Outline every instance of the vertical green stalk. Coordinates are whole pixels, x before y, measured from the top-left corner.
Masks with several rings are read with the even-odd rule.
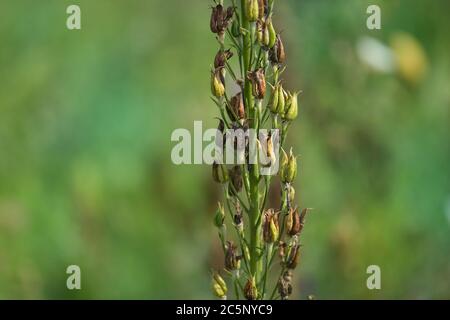
[[[260,255],[260,251],[262,246],[260,234],[261,234],[261,223],[259,205],[259,169],[256,163],[250,166],[250,230],[250,255],[251,259],[250,264],[250,270],[257,280],[262,270],[262,263]],[[244,94],[246,107],[249,111],[250,119],[250,129],[257,129],[257,114],[252,93],[252,86],[250,81],[247,77],[247,73],[251,71],[252,45],[252,33],[253,31],[245,11],[245,0],[241,0],[241,25],[246,31],[243,37],[243,56],[244,72],[243,77],[245,81],[244,88]]]

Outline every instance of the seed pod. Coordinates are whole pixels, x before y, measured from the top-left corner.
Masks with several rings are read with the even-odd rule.
[[[306,216],[310,209],[306,208],[302,210],[300,214],[300,224],[299,233],[303,230],[306,220]]]
[[[275,44],[277,39],[277,35],[275,29],[273,25],[272,19],[270,16],[266,21],[267,28],[269,35],[268,48],[273,48]]]
[[[292,283],[291,285],[292,279],[292,272],[288,269],[279,280],[278,285],[278,293],[279,293],[282,300],[287,300],[292,293]]]
[[[239,93],[232,97],[230,102],[231,112],[228,112],[228,114],[233,121],[235,121],[245,119],[245,108],[243,99],[242,94],[240,91]]]
[[[288,213],[287,217],[286,218],[286,233],[291,237],[296,235],[301,231],[300,216],[298,209],[298,208],[292,209],[294,208],[291,208]]]
[[[286,102],[286,98],[284,92],[284,90],[281,84],[280,84],[278,88],[278,100],[277,113],[281,115],[284,114],[285,106]]]
[[[269,209],[264,212],[263,232],[263,238],[266,243],[272,243],[276,241],[278,239],[279,235],[279,229],[278,214],[275,213],[273,209]]]
[[[269,134],[266,140],[266,155],[268,159],[270,159],[269,167],[270,166],[276,162],[276,156],[273,144],[273,139],[271,134]]]
[[[238,193],[242,190],[243,184],[243,180],[241,168],[240,166],[234,166],[233,168],[229,170],[229,173],[230,181],[232,184],[233,188],[230,189],[230,190],[233,195],[236,191]]]
[[[230,6],[225,11],[221,4],[216,5],[218,6],[212,8],[212,11],[210,23],[210,28],[212,32],[217,34],[219,35],[223,35],[229,24],[234,14],[234,8]]]
[[[281,149],[281,153],[280,168],[280,177],[282,182],[285,183],[286,183],[285,178],[288,166],[289,160],[289,158],[284,150],[285,149]]]
[[[249,22],[254,22],[258,19],[259,15],[259,7],[258,0],[246,0],[245,5],[245,10],[246,16]]]
[[[214,62],[214,68],[216,69],[220,68],[224,68],[227,62],[233,55],[233,53],[229,49],[227,50],[219,50],[215,57]]]
[[[221,228],[223,226],[225,218],[225,213],[223,205],[219,202],[218,203],[218,208],[216,211],[216,213],[214,219],[214,224],[217,228]]]
[[[276,36],[276,40],[274,45],[271,49],[269,53],[269,58],[272,64],[273,65],[277,65],[282,64],[286,61],[286,56],[283,42],[282,41],[281,37],[279,34]]]
[[[295,188],[291,185],[290,185],[287,191],[287,194],[289,198],[289,202],[292,203],[295,199],[295,193],[296,195]]]
[[[225,93],[225,80],[221,71],[222,69],[218,68],[211,72],[211,91],[214,96],[218,98],[223,97]]]
[[[218,273],[214,273],[212,279],[212,287],[214,295],[215,295],[219,298],[224,299],[226,299],[227,289],[227,288],[226,284],[224,280]]]
[[[269,45],[270,39],[270,35],[267,23],[263,20],[261,19],[256,22],[257,39],[260,45],[267,48]]]
[[[300,246],[298,245],[294,245],[289,251],[288,255],[286,259],[286,268],[294,270],[293,269],[297,268],[300,253],[300,249],[299,251]]]
[[[298,115],[298,94],[300,93],[295,93],[293,94],[289,93],[288,104],[284,115],[284,119],[288,121],[292,121],[296,119]]]
[[[253,277],[252,277],[248,279],[244,288],[244,295],[247,300],[257,300],[258,298],[258,290],[256,284],[255,278]]]
[[[237,248],[232,241],[227,241],[225,256],[225,268],[229,271],[231,271],[239,269],[240,265],[239,261],[241,257],[238,257],[236,252]]]
[[[272,95],[269,104],[269,108],[272,113],[276,114],[278,109],[279,97],[279,85],[281,84],[276,84],[272,91]]]
[[[258,16],[259,19],[263,19],[265,17],[266,13],[267,5],[266,7],[267,0],[258,0],[258,7],[259,11]]]
[[[266,86],[264,70],[265,69],[261,68],[255,71],[251,72],[249,72],[248,77],[248,78],[252,83],[252,89],[253,95],[256,99],[260,99],[260,100],[264,99],[266,91]]]
[[[292,150],[291,148],[290,153],[288,159],[286,154],[283,150],[283,154],[281,165],[280,175],[283,183],[292,183],[292,182],[295,178],[297,174],[297,162],[296,158],[293,154]]]
[[[285,242],[281,241],[280,240],[278,247],[278,254],[282,262],[283,260],[284,262],[286,252],[287,244]]]
[[[227,172],[226,171],[221,164],[218,164],[215,160],[212,166],[212,172],[213,180],[218,183],[223,184],[227,182],[228,178]]]

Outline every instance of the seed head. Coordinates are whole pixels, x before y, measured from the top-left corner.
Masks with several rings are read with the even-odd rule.
[[[243,100],[242,93],[240,92],[231,98],[230,103],[231,110],[227,110],[230,117],[232,119],[235,121],[245,119],[245,108]]]
[[[212,32],[217,34],[222,37],[229,24],[233,16],[234,12],[234,8],[232,7],[228,7],[226,11],[224,8],[221,4],[218,4],[218,5],[212,8],[212,10],[210,22],[210,28]]]
[[[233,52],[232,51],[228,49],[229,50],[219,50],[216,55],[214,61],[214,68],[216,69],[223,68],[225,67],[228,60],[233,56]]]
[[[295,269],[297,267],[300,254],[300,245],[295,245],[290,249],[288,254],[286,258],[286,268],[294,270],[292,269]]]

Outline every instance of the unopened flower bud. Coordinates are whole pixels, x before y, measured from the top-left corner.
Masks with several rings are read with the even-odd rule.
[[[258,290],[256,284],[255,278],[254,277],[250,277],[252,278],[249,278],[245,285],[244,290],[244,295],[247,300],[257,300],[258,298]]]
[[[292,237],[293,236],[297,235],[300,231],[301,227],[300,222],[300,215],[298,209],[299,208],[292,209],[294,208],[291,208],[288,213],[287,217],[286,218],[286,231],[288,235]]]
[[[264,69],[261,68],[257,70],[252,72],[249,72],[248,77],[248,78],[252,83],[252,88],[253,96],[257,99],[264,99],[266,91],[266,83],[265,78]]]
[[[300,254],[300,247],[299,245],[295,245],[290,249],[288,254],[286,258],[286,268],[294,270],[292,269],[295,269],[297,267]]]
[[[216,213],[214,219],[214,224],[217,228],[221,228],[223,226],[225,217],[225,213],[223,205],[219,202],[218,204],[218,208],[216,211]]]
[[[211,91],[214,96],[218,98],[223,97],[225,93],[225,80],[222,73],[222,69],[218,68],[211,72]]]
[[[286,61],[286,56],[283,42],[282,41],[281,37],[279,34],[276,36],[276,40],[274,45],[271,49],[269,53],[269,58],[272,64],[273,65],[277,65],[282,64]]]
[[[239,269],[240,265],[240,257],[237,256],[237,248],[232,241],[227,241],[226,249],[225,254],[225,268],[229,271],[231,271]]]
[[[245,5],[245,11],[247,19],[251,22],[255,22],[258,19],[259,15],[259,7],[258,0],[246,0]]]
[[[219,50],[215,57],[214,62],[214,68],[216,69],[225,67],[227,62],[233,55],[232,51],[230,50]]]
[[[264,212],[263,232],[263,238],[266,243],[272,243],[276,241],[278,239],[279,235],[279,229],[278,214],[275,213],[273,209],[269,209]]]
[[[226,284],[224,280],[218,273],[214,273],[213,275],[212,282],[212,287],[214,295],[221,299],[226,299],[227,289],[227,288]]]
[[[284,119],[290,121],[292,121],[296,119],[298,115],[298,92],[294,93],[289,93],[288,101],[286,111],[285,109]]]
[[[212,166],[212,172],[213,180],[218,183],[222,184],[227,182],[228,178],[227,172],[225,168],[223,168],[223,165],[218,163],[215,160]]]

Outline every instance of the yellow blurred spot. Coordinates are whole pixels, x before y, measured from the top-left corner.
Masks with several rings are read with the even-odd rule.
[[[413,85],[418,85],[425,77],[428,67],[428,62],[425,51],[419,41],[409,34],[405,33],[397,33],[392,36],[391,44],[397,64],[397,69],[399,74],[404,80]]]

